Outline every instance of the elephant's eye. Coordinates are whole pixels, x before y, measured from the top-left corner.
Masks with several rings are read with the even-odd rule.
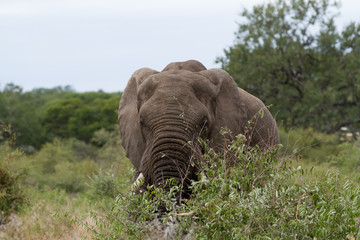
[[[139,122],[140,127],[145,127],[146,125],[143,119],[141,118],[140,117]]]

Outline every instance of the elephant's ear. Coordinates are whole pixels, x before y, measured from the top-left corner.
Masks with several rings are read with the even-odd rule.
[[[222,148],[227,137],[231,138],[240,133],[245,135],[245,131],[249,126],[249,121],[254,121],[256,126],[253,126],[254,131],[251,136],[247,136],[248,138],[249,144],[253,145],[259,143],[265,142],[265,144],[269,141],[268,137],[271,135],[270,131],[277,131],[276,123],[268,110],[262,102],[262,101],[238,87],[230,75],[225,71],[218,69],[210,69],[210,70],[199,72],[208,78],[216,91],[215,102],[213,112],[214,118],[214,122],[211,127],[209,134],[210,141],[213,147],[218,148]],[[224,134],[222,130],[228,131],[230,134]]]
[[[118,111],[118,121],[120,129],[122,144],[126,152],[126,155],[131,161],[136,168],[139,169],[142,156],[145,149],[145,141],[142,135],[138,119],[137,96],[137,90],[144,80],[151,75],[159,72],[148,68],[143,68],[138,70],[133,74],[128,83],[123,93],[120,103]]]
[[[242,123],[248,118],[247,113],[245,110],[245,106],[239,94],[237,86],[231,77],[228,73],[222,70],[218,69],[211,69],[204,71],[200,72],[200,74],[208,78],[210,84],[215,91],[214,92],[215,98],[213,106],[211,110],[213,115],[213,124],[211,124],[209,135],[209,139],[212,146],[217,149],[221,149],[224,144],[224,137],[222,133],[222,129],[228,131],[234,134],[238,134],[244,127]],[[230,134],[226,134],[227,136],[232,135]]]

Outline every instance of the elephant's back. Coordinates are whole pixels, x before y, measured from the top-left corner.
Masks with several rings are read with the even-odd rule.
[[[208,69],[203,65],[203,64],[198,61],[194,60],[187,60],[189,61],[181,62],[173,62],[167,65],[162,71],[162,72],[166,71],[175,70],[185,70],[193,72],[198,72],[203,71]]]

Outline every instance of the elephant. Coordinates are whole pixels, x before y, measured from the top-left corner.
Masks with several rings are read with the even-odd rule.
[[[244,134],[250,122],[254,122],[247,140],[250,146],[257,145],[263,150],[279,144],[279,134],[275,120],[262,101],[237,86],[231,76],[226,72],[220,69],[208,69],[195,59],[183,62],[174,62],[167,65],[161,72],[148,68],[141,68],[133,73],[123,93],[118,110],[118,120],[123,146],[128,157],[136,169],[136,180],[135,185],[139,187],[140,182],[144,185],[152,185],[168,190],[169,186],[166,183],[168,179],[175,179],[186,187],[190,185],[192,180],[196,180],[198,175],[193,152],[202,150],[200,145],[191,146],[189,143],[200,137],[207,140],[210,147],[217,151],[224,147],[224,142],[227,138],[231,141],[237,134]],[[221,134],[222,129],[227,129],[228,134]]]

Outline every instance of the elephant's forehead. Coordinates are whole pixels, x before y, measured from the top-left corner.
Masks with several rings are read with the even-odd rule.
[[[139,86],[138,91],[138,98],[143,102],[149,100],[150,98],[153,99],[174,100],[174,96],[180,101],[182,100],[187,102],[190,96],[193,96],[196,91],[196,86],[199,84],[193,84],[197,82],[203,82],[199,80],[204,76],[187,71],[179,70],[177,71],[170,71],[158,73],[150,76]]]
[[[159,89],[163,89],[161,88],[168,89],[165,91],[181,91],[181,89],[189,89],[194,87],[195,86],[197,82],[203,82],[200,80],[204,77],[198,74],[186,71],[171,71],[175,73],[176,74],[166,72],[154,75],[151,77],[152,85],[154,85]]]
[[[193,101],[194,95],[194,91],[189,86],[173,85],[165,85],[163,86],[159,86],[153,93],[151,99],[169,102],[185,103]]]

